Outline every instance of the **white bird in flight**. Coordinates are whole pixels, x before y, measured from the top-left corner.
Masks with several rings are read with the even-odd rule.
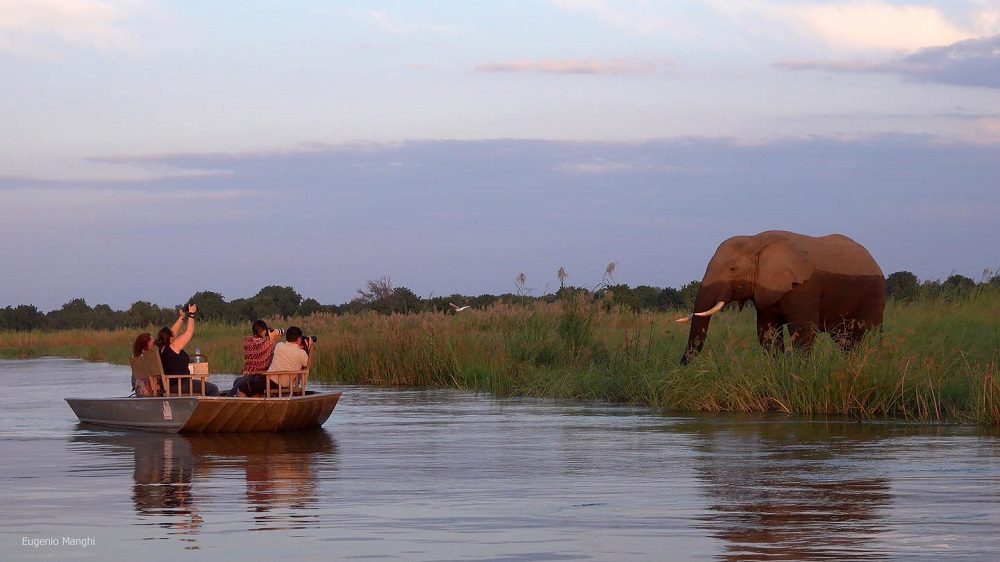
[[[461,312],[471,307],[468,305],[460,307],[456,305],[453,303],[449,303],[452,308],[457,312]]]

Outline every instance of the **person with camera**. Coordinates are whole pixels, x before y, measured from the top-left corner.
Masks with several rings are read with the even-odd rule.
[[[285,334],[286,341],[275,345],[273,358],[268,372],[298,371],[307,368],[309,359],[308,352],[315,338],[309,336],[304,336],[300,328],[293,326],[288,328]]]
[[[235,380],[232,388],[226,395],[244,397],[256,394],[264,394],[266,387],[266,380],[264,376],[259,374],[267,370],[271,363],[276,342],[285,332],[280,329],[269,329],[266,323],[262,320],[256,320],[252,325],[252,335],[244,338],[244,362],[243,375]]]
[[[195,315],[197,311],[197,304],[191,304],[184,308],[179,309],[179,316],[171,328],[165,327],[160,330],[154,344],[158,347],[163,370],[165,375],[180,375],[189,374],[189,368],[190,358],[184,348],[192,339],[195,331]],[[202,392],[202,381],[198,380],[179,381],[175,379],[170,382],[170,393],[177,392],[179,385],[181,392],[194,394]],[[217,396],[220,392],[215,384],[206,382],[204,386],[206,396]],[[187,317],[187,327],[183,334],[177,335]]]

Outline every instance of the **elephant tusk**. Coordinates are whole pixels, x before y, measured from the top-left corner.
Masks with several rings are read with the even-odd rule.
[[[691,321],[693,317],[691,316],[687,316],[676,319],[676,322],[681,323],[687,322]]]
[[[694,313],[695,316],[706,317],[711,316],[722,310],[726,303],[725,301],[719,301],[714,307],[706,311],[698,313]]]

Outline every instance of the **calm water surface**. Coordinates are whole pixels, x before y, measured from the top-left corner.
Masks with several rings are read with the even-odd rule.
[[[281,558],[367,560],[1000,560],[1000,441],[994,432],[975,428],[792,421],[782,417],[683,415],[656,415],[646,410],[564,402],[504,400],[452,391],[402,391],[340,386],[344,396],[323,430],[293,434],[188,436],[107,430],[79,424],[63,397],[122,396],[130,376],[126,367],[44,358],[0,364],[0,560],[51,560],[168,559],[265,560]],[[219,376],[214,381],[227,388],[233,377]]]

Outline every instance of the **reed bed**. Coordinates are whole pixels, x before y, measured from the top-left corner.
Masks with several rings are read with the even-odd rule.
[[[935,423],[948,422],[1000,425],[1000,295],[984,292],[960,301],[929,300],[910,304],[889,303],[883,333],[871,337],[851,353],[842,353],[827,336],[820,336],[811,354],[787,353],[772,357],[756,344],[754,311],[724,311],[713,319],[707,344],[699,360],[684,368],[677,365],[687,339],[687,326],[673,322],[681,313],[634,312],[615,308],[582,292],[552,303],[515,304],[497,303],[487,309],[388,316],[371,313],[352,315],[315,314],[309,317],[267,321],[273,326],[297,325],[318,338],[314,377],[331,382],[398,387],[448,387],[509,396],[583,399],[638,405],[674,411],[778,411],[807,416],[846,416],[857,420],[896,419]],[[137,331],[76,331],[0,333],[0,357],[21,358],[54,355],[125,364]],[[250,328],[200,322],[190,353],[196,345],[208,356],[214,373],[238,373],[242,367],[242,340]]]

